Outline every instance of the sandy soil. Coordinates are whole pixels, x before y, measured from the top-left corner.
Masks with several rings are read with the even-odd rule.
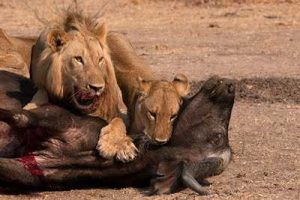
[[[281,1],[295,3],[259,4],[234,4],[223,6],[200,5],[195,1],[142,1],[117,0],[108,2],[105,9],[105,17],[110,29],[126,33],[141,56],[151,65],[158,76],[170,79],[177,73],[182,72],[188,75],[197,87],[202,80],[214,74],[236,79],[238,86],[237,102],[234,108],[230,130],[230,142],[235,153],[234,160],[222,175],[209,179],[213,184],[207,188],[212,195],[201,197],[188,189],[176,194],[150,197],[143,197],[138,190],[133,188],[115,189],[91,189],[51,192],[42,192],[25,195],[0,195],[1,199],[139,199],[279,199],[300,199],[300,71],[300,6],[299,1]],[[43,26],[35,17],[32,10],[37,10],[38,15],[44,19],[52,18],[57,9],[66,8],[70,1],[49,0],[45,1],[31,0],[33,1],[0,0],[0,27],[7,30],[9,34],[17,36],[36,36]],[[91,14],[95,13],[103,7],[103,1],[97,0],[79,1],[80,5],[86,12]]]

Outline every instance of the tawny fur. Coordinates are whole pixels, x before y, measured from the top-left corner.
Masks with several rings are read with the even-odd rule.
[[[127,108],[123,102],[121,91],[117,83],[114,70],[107,47],[106,38],[107,32],[105,24],[99,24],[94,20],[86,17],[76,12],[69,12],[66,16],[60,23],[56,23],[44,30],[37,41],[33,49],[32,56],[30,73],[33,81],[40,90],[45,90],[49,97],[50,101],[67,104],[74,94],[73,87],[74,83],[78,84],[78,79],[82,79],[95,82],[99,85],[104,85],[104,89],[101,95],[98,99],[98,107],[88,114],[92,116],[96,116],[101,118],[108,122],[110,122],[123,114],[127,115]],[[108,128],[113,136],[107,138],[100,136],[99,143],[106,143],[97,147],[102,156],[109,158],[116,156],[122,160],[133,159],[136,155],[136,149],[132,142],[126,135],[118,132],[119,127],[109,128],[113,126],[123,126],[119,123],[109,125]],[[81,72],[77,72],[72,59],[76,58],[80,52],[85,52],[82,56],[84,60],[91,60],[90,64]],[[97,60],[92,59],[99,58],[104,58],[105,64],[98,66]],[[37,101],[29,103],[26,107],[27,109],[34,108]],[[118,157],[119,153],[115,151],[120,151],[122,155]],[[35,99],[42,99],[42,96]],[[84,84],[80,86],[86,87]]]
[[[16,73],[24,76],[29,77],[29,70],[31,54],[31,49],[35,41],[34,39],[29,38],[23,39],[15,37],[8,36],[4,30],[0,28],[0,68],[4,70]]]
[[[108,34],[107,41],[113,62],[118,83],[122,91],[124,101],[129,109],[131,124],[130,130],[132,135],[141,132],[149,136],[150,139],[155,143],[165,143],[170,139],[173,126],[172,125],[175,118],[179,110],[182,100],[189,92],[189,85],[187,77],[181,74],[176,75],[173,82],[162,80],[158,80],[155,78],[151,69],[136,53],[127,38],[122,34],[115,32],[111,32]],[[150,116],[152,112],[156,116]]]
[[[63,86],[63,79],[65,75],[63,68],[66,64],[59,58],[67,51],[59,52],[53,52],[51,48],[46,44],[48,35],[51,30],[62,30],[66,31],[67,40],[77,40],[78,35],[72,34],[70,37],[69,31],[76,28],[84,38],[87,35],[99,39],[106,65],[102,75],[105,77],[105,89],[99,100],[100,101],[98,109],[90,115],[99,116],[105,120],[110,121],[119,114],[119,110],[125,109],[124,106],[120,90],[117,84],[114,70],[108,51],[105,38],[106,30],[105,26],[100,28],[102,32],[99,32],[99,27],[92,27],[92,20],[84,17],[78,14],[70,13],[61,24],[57,24],[53,27],[47,29],[42,33],[35,46],[31,62],[31,75],[33,80],[37,87],[46,89],[49,94],[53,95],[54,98],[59,100],[63,98],[65,88]],[[98,52],[90,52],[92,57],[97,56],[92,54]],[[79,48],[87,48],[84,44]],[[89,73],[98,75],[92,71]],[[93,70],[93,68],[89,68],[88,70]],[[71,57],[75,55],[68,55]]]

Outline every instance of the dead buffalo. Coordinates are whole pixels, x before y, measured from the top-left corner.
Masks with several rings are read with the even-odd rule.
[[[7,127],[1,130],[1,134],[6,136],[2,141],[0,164],[0,181],[2,185],[20,186],[34,189],[77,187],[82,183],[97,182],[112,182],[116,183],[123,182],[141,182],[151,180],[148,194],[162,194],[174,192],[185,186],[201,194],[207,193],[200,184],[205,178],[219,174],[227,167],[231,158],[231,151],[228,139],[228,129],[235,93],[233,84],[231,80],[214,77],[204,83],[200,91],[186,102],[175,124],[173,136],[167,144],[161,147],[153,147],[143,135],[134,139],[139,149],[140,153],[137,159],[132,162],[124,164],[114,160],[106,160],[98,156],[94,149],[97,144],[99,130],[107,124],[99,118],[78,116],[64,109],[52,105],[44,106],[30,112],[21,110],[16,103],[15,109],[0,109],[0,119],[5,122]],[[10,76],[5,84],[10,87],[18,85],[17,77]],[[2,84],[2,95],[5,100],[10,91],[3,91],[4,86]],[[21,95],[10,96],[11,100],[20,98]],[[24,95],[19,87],[19,92]],[[4,142],[8,137],[9,141]],[[29,83],[26,87],[31,87]]]

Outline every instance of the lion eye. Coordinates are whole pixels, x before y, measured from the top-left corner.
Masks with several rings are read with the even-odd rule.
[[[150,119],[151,120],[155,120],[156,118],[156,113],[152,112],[150,112],[149,110],[148,115]]]
[[[84,64],[84,62],[81,56],[77,56],[76,55],[75,60],[81,64]]]
[[[171,120],[172,122],[177,118],[177,114],[175,114],[171,116]]]

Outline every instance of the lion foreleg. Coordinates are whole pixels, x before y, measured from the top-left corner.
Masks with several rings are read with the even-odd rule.
[[[31,101],[28,104],[23,107],[23,109],[27,110],[31,110],[48,103],[49,99],[48,101],[48,95],[46,90],[44,89],[39,89],[33,97]]]
[[[97,147],[97,149],[100,155],[105,158],[110,159],[115,158],[123,162],[127,162],[133,160],[137,155],[138,151],[130,137],[126,135],[126,127],[122,119],[118,118],[114,118],[106,127],[102,128],[99,139]]]

